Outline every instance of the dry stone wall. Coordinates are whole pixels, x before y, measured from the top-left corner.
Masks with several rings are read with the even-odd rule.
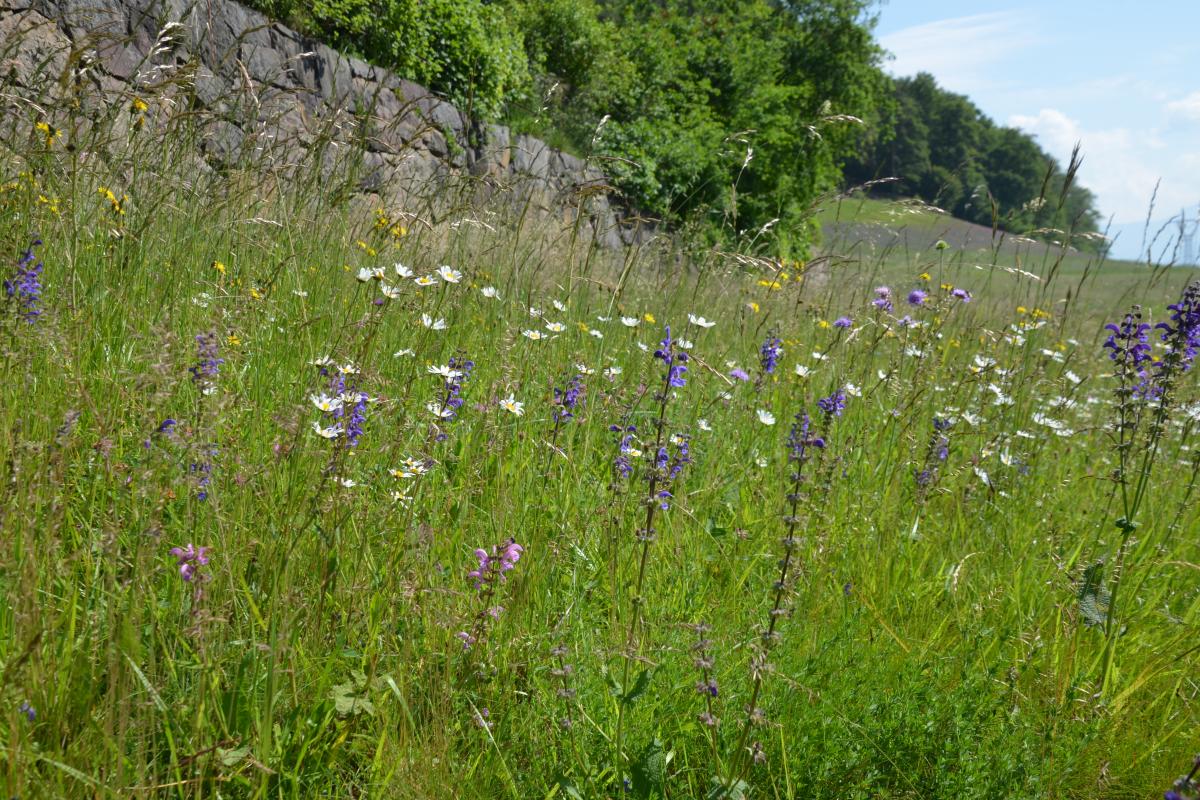
[[[25,91],[27,103],[41,103],[40,113],[53,113],[52,105],[76,102],[81,84],[111,104],[148,96],[157,106],[149,111],[160,123],[183,112],[205,120],[197,146],[200,166],[254,163],[299,168],[315,161],[331,177],[339,171],[351,173],[353,190],[391,203],[453,198],[452,203],[496,201],[519,212],[563,222],[604,247],[617,247],[650,239],[655,227],[616,201],[603,173],[580,159],[497,125],[478,124],[421,86],[361,60],[340,53],[231,0],[0,0],[0,84],[11,88],[7,111],[26,112],[13,98]]]

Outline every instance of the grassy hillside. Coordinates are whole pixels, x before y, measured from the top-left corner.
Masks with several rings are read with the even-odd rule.
[[[1102,326],[1139,301],[1146,322],[1166,322],[1190,275],[998,251],[913,244],[957,229],[925,211],[904,216],[910,247],[839,246],[807,265],[665,243],[625,253],[594,251],[565,231],[524,227],[473,211],[436,223],[358,202],[332,203],[316,180],[195,169],[183,110],[173,126],[131,128],[126,149],[82,160],[71,138],[18,129],[1,155],[0,241],[7,255],[0,418],[0,754],[0,783],[8,797],[462,797],[1131,798],[1162,791],[1188,765],[1197,729],[1197,382],[1179,339],[1146,341],[1162,364],[1141,387],[1109,357]],[[893,209],[862,203],[854,224],[894,226]]]

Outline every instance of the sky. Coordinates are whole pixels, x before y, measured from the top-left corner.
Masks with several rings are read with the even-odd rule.
[[[1043,148],[1065,165],[1077,140],[1084,156],[1079,182],[1094,192],[1111,237],[1117,237],[1111,254],[1122,259],[1144,256],[1143,234],[1157,183],[1150,236],[1182,212],[1192,221],[1200,211],[1200,1],[1148,0],[1138,4],[1105,0],[1045,0],[1039,3],[989,2],[951,2],[947,0],[885,0],[879,5],[876,35],[892,56],[884,68],[898,77],[929,71],[944,88],[966,95],[997,124],[1012,126],[1034,135]],[[1200,251],[1199,231],[1194,249]]]

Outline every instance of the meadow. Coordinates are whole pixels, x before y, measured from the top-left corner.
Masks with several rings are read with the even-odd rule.
[[[0,782],[9,797],[1129,798],[1158,796],[1191,762],[1200,714],[1196,667],[1200,391],[1191,364],[1200,334],[1200,301],[1193,271],[1119,263],[1048,247],[1030,255],[955,247],[875,248],[839,242],[801,263],[671,239],[622,252],[599,250],[569,226],[449,203],[402,207],[333,190],[325,173],[196,168],[190,122],[138,124],[136,103],[98,123],[39,127],[28,113],[5,123],[0,228],[5,263],[0,403]]]

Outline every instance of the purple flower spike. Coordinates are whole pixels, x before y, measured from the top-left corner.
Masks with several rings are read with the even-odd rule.
[[[171,555],[177,558],[180,574],[184,581],[190,582],[196,578],[199,568],[209,563],[208,552],[210,548],[205,546],[197,547],[190,543],[185,547],[175,547],[170,550]]]

